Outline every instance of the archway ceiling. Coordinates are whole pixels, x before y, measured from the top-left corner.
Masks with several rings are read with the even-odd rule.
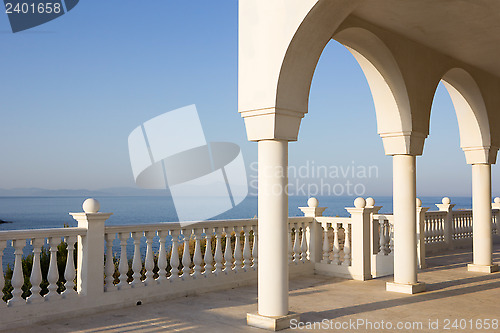
[[[353,15],[385,29],[390,30],[438,51],[500,77],[500,0],[369,0],[355,11]]]

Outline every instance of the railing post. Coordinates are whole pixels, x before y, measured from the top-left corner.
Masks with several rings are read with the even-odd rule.
[[[370,222],[371,226],[370,231],[370,236],[372,247],[372,254],[377,254],[379,251],[380,236],[379,229],[379,223],[374,223],[373,216],[373,215],[378,213],[382,206],[375,206],[375,201],[372,197],[368,197],[366,200],[366,208],[371,208],[372,210],[370,216]]]
[[[351,215],[351,260],[354,273],[353,278],[357,280],[367,280],[372,278],[371,271],[371,253],[370,224],[371,215],[373,208],[366,208],[366,203],[365,199],[358,197],[354,202],[354,208],[349,207],[345,208]]]
[[[309,260],[314,263],[321,261],[322,257],[322,239],[323,237],[321,224],[315,220],[313,222],[308,224],[306,230],[306,236],[308,248],[308,252]],[[303,212],[305,217],[314,217],[314,218],[322,216],[323,212],[328,207],[318,207],[318,201],[315,197],[310,197],[307,203],[309,207],[298,207]]]
[[[446,211],[447,213],[445,220],[444,227],[444,240],[448,249],[453,249],[453,214],[452,210],[455,205],[456,204],[451,204],[451,200],[447,197],[443,197],[442,202],[441,204],[436,204],[437,208],[438,206],[439,211]]]
[[[422,203],[420,199],[416,198],[416,209],[417,219],[416,217],[417,225],[417,248],[418,264],[420,269],[423,269],[427,267],[426,265],[425,230],[425,213],[430,209],[427,207],[421,207]]]
[[[495,196],[494,201],[491,205],[493,210],[492,215],[493,213],[495,217],[496,227],[496,235],[499,236],[500,236],[500,197],[496,197]]]
[[[105,222],[113,213],[98,213],[100,206],[99,202],[94,199],[87,199],[83,204],[84,213],[69,213],[78,223],[78,227],[87,229],[86,236],[78,236],[77,273],[77,289],[78,293],[92,297],[97,297],[103,294],[104,290],[104,246]]]

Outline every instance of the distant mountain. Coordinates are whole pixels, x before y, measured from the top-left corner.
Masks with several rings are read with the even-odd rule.
[[[57,190],[37,188],[28,188],[0,189],[0,196],[77,196],[169,196],[169,192],[165,190],[152,190],[129,187],[116,187],[112,188],[108,188],[96,190],[80,189],[57,189]]]

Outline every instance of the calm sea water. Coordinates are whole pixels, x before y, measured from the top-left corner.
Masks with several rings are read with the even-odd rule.
[[[68,213],[84,211],[81,206],[86,197],[0,197],[0,219],[11,223],[0,224],[0,231],[21,229],[60,228],[65,225],[76,227],[77,223]],[[147,224],[161,222],[174,222],[178,221],[174,205],[170,197],[125,197],[94,197],[101,203],[101,212],[110,212],[114,214],[106,221],[106,225]],[[326,216],[349,216],[344,208],[353,206],[354,197],[318,197],[320,207],[328,207],[324,214]],[[227,219],[252,218],[257,215],[257,197],[248,197],[238,206],[212,219]],[[308,197],[289,197],[289,216],[304,216],[298,207],[307,206]],[[374,197],[377,205],[383,206],[380,213],[392,213],[392,197]],[[456,204],[455,209],[471,209],[471,197],[457,197],[452,199],[452,203]],[[8,243],[3,256],[3,266],[5,271],[7,264],[13,265],[14,260],[14,249]],[[437,210],[434,204],[442,202],[440,197],[421,197],[424,207],[431,207],[431,210]],[[133,253],[133,239],[128,239],[127,252],[129,259]],[[145,239],[143,238],[141,243],[141,253],[144,258],[146,252]],[[113,252],[119,255],[119,243],[116,238],[113,247]],[[32,248],[28,243],[24,250],[26,256],[31,253]],[[205,198],[199,200],[205,200],[208,206],[211,202]],[[171,242],[167,238],[167,245]],[[159,246],[156,241],[154,247]]]
[[[83,211],[81,206],[86,197],[0,197],[0,219],[11,223],[0,224],[0,230],[48,228],[57,228],[65,225],[78,226],[75,220],[67,213]],[[114,213],[106,223],[108,225],[137,224],[143,224],[159,222],[174,222],[178,221],[172,200],[168,197],[95,197],[101,203],[101,212],[109,212]],[[348,216],[344,207],[353,207],[354,197],[332,197],[318,197],[320,207],[328,207],[324,214],[330,216]],[[212,219],[226,219],[251,218],[257,215],[257,197],[247,197],[243,202],[234,208]],[[303,216],[298,207],[307,205],[307,197],[289,197],[289,216]],[[374,197],[377,205],[383,206],[380,212],[387,213],[392,212],[392,197]],[[471,197],[454,197],[451,202],[456,204],[455,209],[471,209]],[[441,202],[441,197],[421,197],[424,207],[431,207],[431,210],[436,210],[435,204]]]

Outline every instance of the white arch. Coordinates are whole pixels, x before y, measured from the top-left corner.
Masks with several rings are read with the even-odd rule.
[[[470,74],[461,68],[453,68],[446,73],[442,78],[443,83],[449,93],[453,103],[457,117],[459,127],[460,145],[466,155],[467,163],[471,164],[476,163],[494,163],[496,158],[496,148],[491,147],[491,139],[489,121],[486,106],[481,92],[476,82]]]
[[[411,132],[412,126],[411,110],[405,83],[396,61],[387,46],[374,34],[364,29],[355,27],[342,30],[333,37],[341,43],[353,54],[363,71],[370,87],[375,105],[378,133],[382,135],[391,133],[404,132]]]

